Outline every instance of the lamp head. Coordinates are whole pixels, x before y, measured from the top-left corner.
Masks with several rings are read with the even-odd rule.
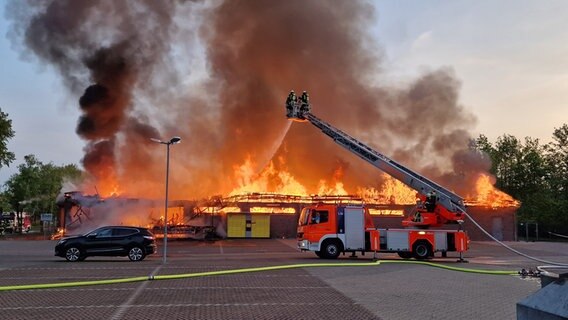
[[[171,138],[169,142],[169,144],[176,144],[180,142],[181,142],[181,138],[179,136],[175,136]]]

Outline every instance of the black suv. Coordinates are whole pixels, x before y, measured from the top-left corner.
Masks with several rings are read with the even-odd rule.
[[[139,227],[119,226],[106,226],[94,230],[81,236],[73,236],[65,237],[59,240],[55,248],[55,256],[65,257],[69,261],[81,261],[90,256],[128,256],[131,261],[141,261],[148,255],[156,252],[157,248],[154,235],[148,229]]]

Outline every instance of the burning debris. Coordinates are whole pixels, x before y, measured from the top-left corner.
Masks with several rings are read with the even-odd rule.
[[[379,201],[366,200],[356,195],[291,195],[271,193],[249,193],[225,197],[215,196],[205,199],[195,200],[173,201],[169,204],[168,237],[175,239],[204,239],[234,237],[230,230],[234,230],[234,216],[246,216],[250,219],[262,217],[266,218],[268,237],[295,237],[297,217],[303,207],[314,204],[338,204],[365,205],[373,216],[382,226],[394,228],[400,227],[401,220],[413,209],[415,204],[406,204],[386,203]],[[58,199],[60,210],[60,221],[65,222],[65,227],[61,226],[56,238],[66,234],[83,233],[101,225],[136,225],[150,228],[158,238],[163,236],[164,225],[163,214],[163,202],[144,199],[130,199],[118,197],[103,199],[97,196],[86,196],[78,192],[69,192]],[[480,206],[476,203],[466,202],[470,214],[484,226],[495,231],[495,227],[491,228],[496,218],[503,220],[508,224],[499,224],[501,239],[514,240],[514,233],[510,230],[514,224],[507,223],[514,220],[515,205],[502,203],[500,207]],[[466,222],[466,229],[472,238],[478,240],[485,239],[483,234],[473,226]],[[237,237],[245,237],[240,233]],[[511,228],[505,226],[510,224]]]
[[[157,201],[123,198],[117,197],[103,198],[98,195],[85,195],[81,192],[75,191],[73,192],[66,192],[60,195],[57,200],[57,204],[60,209],[59,219],[61,228],[64,228],[66,233],[71,233],[76,234],[86,232],[102,225],[133,225],[146,227],[159,220],[159,210],[155,212],[158,205]]]

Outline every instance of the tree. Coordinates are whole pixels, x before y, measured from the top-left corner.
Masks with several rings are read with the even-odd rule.
[[[565,124],[559,128],[555,128],[553,135],[553,141],[546,146],[547,154],[546,159],[549,170],[546,178],[552,192],[554,200],[557,204],[555,208],[554,208],[557,213],[556,217],[558,223],[568,225],[568,148],[568,125]]]
[[[518,198],[518,195],[520,180],[518,168],[522,158],[522,143],[516,137],[509,135],[504,135],[498,138],[495,144],[491,144],[485,136],[482,135],[476,139],[476,145],[477,149],[482,151],[489,155],[492,163],[491,172],[497,179],[496,187],[510,194],[514,197]]]
[[[20,219],[23,212],[28,212],[32,215],[32,219],[37,217],[40,213],[49,212],[54,212],[56,199],[61,189],[64,179],[78,180],[83,174],[75,165],[56,166],[51,163],[45,165],[33,155],[28,155],[24,157],[24,163],[18,166],[19,172],[11,176],[5,184],[5,192],[6,198]]]
[[[522,141],[511,135],[502,135],[493,145],[483,134],[475,140],[475,148],[489,155],[492,161],[491,173],[497,178],[496,186],[522,203],[518,211],[519,221],[531,221],[538,222],[542,229],[546,229],[556,232],[568,232],[568,171],[568,124],[556,129],[553,134],[553,142],[542,146],[537,139],[527,137]]]
[[[4,166],[8,166],[15,160],[15,156],[13,152],[8,152],[7,144],[8,140],[14,137],[15,133],[12,128],[12,121],[8,118],[8,114],[3,112],[0,108],[0,169]]]
[[[491,161],[492,166],[491,167],[490,172],[495,175],[497,162],[492,160],[495,158],[495,153],[496,151],[493,146],[489,140],[486,136],[481,134],[476,140],[470,141],[469,145],[469,149],[477,152],[481,154],[484,159],[488,157]]]
[[[1,192],[0,195],[0,213],[13,211],[12,209],[11,211],[11,206],[8,200],[7,196],[5,192]]]
[[[555,129],[553,136],[553,140],[547,147],[548,154],[547,159],[551,169],[551,174],[549,177],[551,184],[559,191],[559,195],[566,200],[568,200],[568,131],[568,125],[564,124],[562,127]]]
[[[519,151],[520,157],[517,165],[513,168],[515,176],[517,180],[516,191],[516,195],[522,204],[518,212],[520,217],[526,220],[530,220],[548,224],[552,222],[549,215],[547,215],[554,203],[552,196],[550,187],[546,181],[546,175],[549,169],[545,160],[545,148],[539,144],[538,139],[534,139],[527,137],[521,146]]]

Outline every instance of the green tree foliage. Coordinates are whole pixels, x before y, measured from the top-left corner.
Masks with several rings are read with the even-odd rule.
[[[0,169],[4,166],[9,166],[15,159],[14,153],[8,151],[7,144],[8,140],[14,137],[14,132],[12,128],[12,121],[8,118],[8,114],[3,112],[0,108]]]
[[[9,200],[5,192],[1,192],[0,195],[0,212],[9,212],[14,210],[10,210],[11,208],[11,204],[10,206]]]
[[[561,224],[568,225],[568,145],[568,125],[564,124],[561,128],[556,128],[553,134],[553,140],[547,147],[546,161],[549,170],[549,174],[546,178],[548,183],[554,194],[554,199],[558,204],[557,210],[560,212],[558,219]]]
[[[48,212],[55,213],[56,198],[62,187],[64,179],[75,181],[81,178],[82,172],[74,165],[56,166],[51,163],[45,164],[40,161],[33,155],[28,155],[24,157],[24,163],[18,166],[18,173],[12,175],[4,185],[5,189],[4,196],[13,211],[18,213],[25,212],[32,214],[32,217],[37,217],[40,213],[44,213]]]
[[[528,137],[522,141],[511,135],[504,135],[498,138],[495,143],[491,143],[486,137],[482,135],[476,139],[475,144],[477,149],[489,155],[492,161],[491,173],[497,177],[496,187],[509,194],[522,203],[518,211],[519,221],[535,221],[545,229],[555,232],[559,231],[568,232],[568,125],[564,124],[561,128],[555,129],[552,142],[545,145],[540,144],[539,140]]]

